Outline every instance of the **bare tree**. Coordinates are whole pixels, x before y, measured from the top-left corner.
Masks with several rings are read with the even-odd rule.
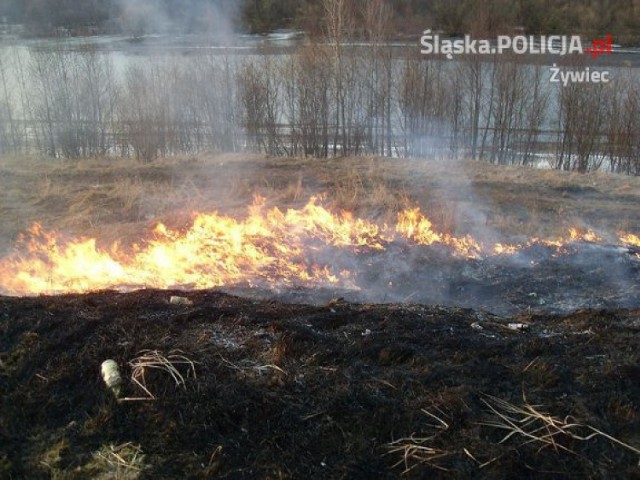
[[[580,172],[585,172],[598,169],[604,159],[604,143],[606,135],[603,128],[608,101],[604,84],[572,82],[568,82],[567,85],[559,86],[557,119],[560,138],[557,145],[558,151],[556,168],[564,170],[576,170]],[[584,68],[583,62],[573,59],[567,66],[572,69]]]
[[[393,26],[393,12],[391,6],[384,0],[372,0],[367,2],[364,11],[364,31],[369,44],[368,53],[366,57],[367,65],[364,82],[368,86],[369,92],[367,105],[368,109],[367,115],[370,144],[370,149],[375,153],[392,155],[393,131],[392,109],[393,95],[393,51],[389,44]]]
[[[15,121],[13,96],[10,89],[7,68],[7,60],[6,58],[7,50],[4,48],[0,50],[0,79],[2,90],[2,101],[0,101],[0,151],[7,151],[15,153],[20,149],[20,143],[18,139],[18,127]]]
[[[451,108],[453,104],[451,92],[456,92],[449,84],[448,70],[445,63],[439,60],[426,61],[420,56],[407,59],[404,63],[399,90],[399,104],[401,112],[406,145],[408,155],[416,157],[424,156],[443,155],[448,147],[447,141],[452,128]]]
[[[327,157],[329,153],[330,134],[329,130],[330,118],[331,75],[327,68],[330,53],[325,47],[311,44],[302,47],[294,56],[293,71],[296,86],[288,92],[295,97],[289,100],[290,108],[289,120],[292,127],[292,138],[298,142],[302,153],[319,157]]]
[[[248,135],[253,142],[254,146],[271,154],[279,154],[281,146],[278,131],[278,125],[280,114],[280,95],[277,76],[278,70],[270,57],[265,55],[257,60],[248,61],[241,69],[238,77],[245,118],[244,125]]]
[[[607,88],[607,102],[608,108],[606,118],[606,150],[610,171],[632,175],[640,175],[640,82],[633,71],[619,72],[615,88]]]
[[[52,85],[52,81],[54,74],[53,63],[54,59],[52,55],[45,51],[32,52],[30,66],[30,75],[33,82],[33,92],[35,97],[34,118],[37,128],[41,131],[41,135],[37,137],[43,140],[40,149],[46,154],[55,157],[57,153],[56,143],[54,130],[55,126],[55,120],[52,106],[51,104],[54,93]]]
[[[335,119],[333,145],[333,154],[337,155],[338,144],[346,145],[347,131],[345,98],[346,94],[344,82],[346,71],[344,63],[345,51],[345,41],[352,36],[353,28],[352,6],[350,0],[323,0],[327,38],[332,42],[333,54],[333,72],[335,103]]]
[[[456,65],[455,80],[457,91],[460,95],[459,104],[465,113],[463,117],[456,116],[456,124],[458,128],[462,127],[463,138],[456,141],[462,141],[465,147],[469,149],[471,158],[478,159],[481,122],[483,109],[487,106],[485,102],[486,76],[486,67],[479,54],[470,54],[464,56]]]

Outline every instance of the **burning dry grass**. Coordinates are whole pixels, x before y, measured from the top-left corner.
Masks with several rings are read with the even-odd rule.
[[[48,232],[36,225],[23,237],[16,252],[0,261],[0,270],[4,278],[0,286],[6,294],[20,294],[82,292],[106,288],[129,289],[137,287],[170,287],[208,288],[241,284],[262,285],[266,282],[290,286],[304,285],[313,287],[337,285],[342,288],[359,289],[358,279],[363,256],[389,251],[397,244],[414,251],[420,247],[440,247],[454,257],[473,259],[496,255],[509,255],[537,245],[555,249],[562,254],[573,242],[599,242],[600,238],[593,232],[571,229],[566,236],[550,240],[533,238],[522,244],[506,245],[481,242],[470,235],[458,236],[437,231],[431,221],[417,207],[399,212],[395,224],[379,223],[344,212],[335,213],[320,205],[314,197],[301,209],[266,209],[262,199],[256,199],[247,217],[239,220],[216,213],[197,215],[190,226],[184,229],[172,229],[161,223],[156,225],[151,235],[141,243],[125,250],[117,241],[106,248],[100,247],[95,239],[87,238],[67,240],[56,232]]]
[[[620,239],[623,243],[633,246],[640,247],[640,236],[632,234],[625,234],[627,235],[622,235]]]
[[[354,158],[325,160],[277,159],[228,155],[195,159],[166,160],[140,166],[123,160],[74,162],[5,159],[0,166],[6,174],[0,235],[8,245],[34,221],[43,226],[30,230],[41,242],[27,240],[33,262],[20,250],[14,264],[21,269],[3,267],[6,275],[23,284],[4,290],[13,293],[84,291],[99,288],[149,286],[212,287],[239,281],[295,281],[352,285],[353,275],[344,269],[331,270],[331,251],[310,260],[310,252],[329,247],[382,250],[398,239],[419,245],[442,245],[465,257],[513,253],[535,243],[559,248],[570,241],[606,241],[637,246],[640,227],[637,210],[640,181],[629,177],[567,174],[510,167],[500,168],[473,162],[462,164],[368,158]],[[246,216],[246,210],[256,197],[261,198]],[[32,179],[39,188],[24,189]],[[602,240],[596,231],[609,234]],[[164,221],[153,229],[156,219]]]

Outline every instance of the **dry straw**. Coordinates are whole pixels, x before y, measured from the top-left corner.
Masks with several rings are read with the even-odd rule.
[[[132,369],[131,379],[133,383],[141,389],[144,393],[144,397],[132,397],[124,398],[125,401],[144,400],[157,400],[156,395],[151,391],[147,381],[147,372],[152,369],[161,371],[167,373],[173,380],[177,388],[178,387],[186,388],[185,376],[180,371],[181,367],[186,367],[186,376],[190,374],[195,378],[196,374],[194,361],[185,356],[181,350],[173,350],[166,356],[158,350],[143,350],[133,359],[129,361],[129,365]]]
[[[626,443],[591,426],[572,421],[572,417],[568,416],[562,419],[540,411],[538,406],[534,406],[527,403],[525,397],[523,406],[519,407],[499,398],[487,395],[482,401],[490,410],[494,417],[492,421],[484,422],[480,424],[507,431],[505,437],[501,439],[500,444],[515,436],[524,437],[524,444],[535,443],[540,445],[540,450],[547,447],[551,447],[558,451],[574,452],[562,444],[562,440],[588,441],[597,437],[602,437],[615,444],[640,455],[640,450]]]
[[[449,425],[441,418],[428,411],[423,409],[423,413],[437,422],[428,426],[437,430],[431,436],[418,436],[415,434],[395,440],[387,444],[387,454],[401,454],[401,459],[392,466],[394,468],[400,465],[404,465],[404,469],[403,473],[407,473],[419,465],[428,465],[436,469],[443,471],[449,471],[437,463],[438,459],[448,456],[450,452],[430,446],[430,443],[439,435],[443,432],[449,429]]]

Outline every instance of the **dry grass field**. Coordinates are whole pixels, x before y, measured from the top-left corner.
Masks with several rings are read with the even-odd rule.
[[[640,178],[597,173],[588,175],[508,166],[495,166],[477,162],[442,162],[369,158],[354,158],[323,160],[270,158],[259,155],[222,155],[163,160],[149,164],[138,164],[131,160],[99,159],[69,161],[35,158],[0,157],[0,251],[7,252],[19,233],[35,222],[70,235],[95,236],[102,242],[139,240],[158,221],[179,225],[189,221],[191,213],[215,211],[243,218],[255,195],[265,197],[267,207],[301,207],[314,195],[321,195],[322,205],[332,210],[349,210],[360,217],[391,223],[399,210],[418,205],[440,231],[448,233],[497,236],[500,240],[527,236],[552,237],[565,234],[569,227],[591,228],[604,235],[623,231],[636,233],[640,231]]]

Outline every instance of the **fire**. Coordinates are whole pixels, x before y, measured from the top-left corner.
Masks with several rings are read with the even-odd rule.
[[[422,215],[419,208],[402,211],[399,215],[395,231],[402,236],[420,245],[429,246],[436,244],[449,246],[457,253],[469,257],[475,257],[479,255],[482,250],[479,244],[471,236],[460,237],[456,237],[446,234],[441,234],[434,231],[430,220]]]
[[[600,242],[602,238],[592,230],[588,230],[583,232],[576,228],[570,228],[567,236],[554,239],[544,239],[535,237],[527,241],[524,245],[518,244],[513,245],[509,244],[496,243],[492,248],[492,252],[497,255],[511,255],[516,254],[523,249],[536,245],[542,245],[548,247],[555,248],[560,253],[565,252],[565,246],[575,242],[594,243]]]
[[[493,252],[497,255],[512,255],[518,253],[523,247],[519,245],[511,245],[507,244],[497,243],[494,247]]]
[[[0,291],[7,294],[20,295],[51,293],[84,292],[108,288],[126,289],[147,287],[166,288],[173,287],[206,288],[237,284],[255,285],[265,281],[271,284],[339,285],[357,289],[355,274],[334,264],[335,256],[346,252],[352,255],[386,250],[392,242],[418,246],[443,246],[455,255],[467,258],[478,258],[484,255],[513,255],[526,246],[538,243],[559,249],[567,243],[578,241],[595,242],[600,238],[592,231],[581,233],[573,228],[567,237],[551,240],[533,239],[525,245],[482,245],[469,235],[458,237],[435,230],[431,221],[416,208],[400,212],[395,225],[391,226],[356,217],[348,212],[333,213],[320,205],[315,197],[303,207],[284,211],[277,208],[267,209],[260,198],[249,209],[249,216],[240,220],[214,212],[196,215],[190,227],[184,230],[174,230],[161,223],[156,226],[147,241],[126,249],[117,244],[101,249],[95,239],[66,240],[58,233],[45,231],[36,224],[22,236],[14,252],[0,261]],[[627,234],[620,237],[621,242],[640,245],[638,236]]]
[[[637,247],[640,247],[640,236],[629,233],[627,234],[622,234],[620,237],[620,241],[624,244],[626,244]]]
[[[86,291],[121,282],[125,273],[119,262],[114,259],[117,251],[117,244],[113,245],[111,252],[97,250],[95,238],[72,242],[67,245],[60,245],[55,233],[43,231],[40,225],[36,224],[28,230],[27,235],[22,237],[21,241],[26,243],[28,253],[26,257],[18,254],[15,260],[4,259],[0,264],[0,272],[4,278],[4,289],[9,293],[40,293],[52,290],[51,279],[60,279],[67,286],[66,291]]]

